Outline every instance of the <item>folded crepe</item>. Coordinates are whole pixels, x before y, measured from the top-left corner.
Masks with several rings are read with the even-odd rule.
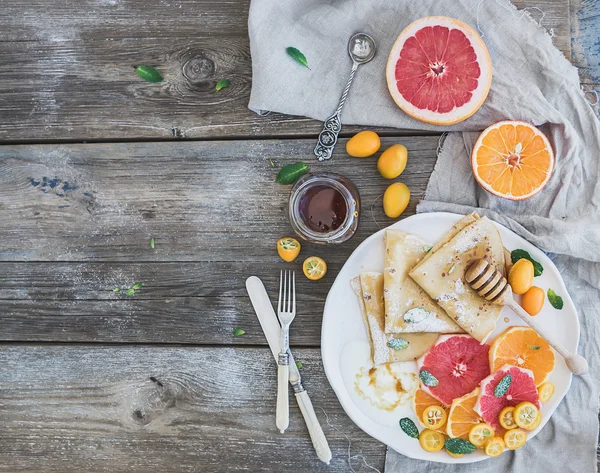
[[[431,253],[419,263],[409,272],[409,276],[433,299],[441,306],[450,317],[468,333],[483,343],[494,329],[502,307],[485,301],[465,282],[464,275],[472,260],[484,257],[504,275],[504,250],[500,236],[494,224],[486,218],[476,218],[471,214],[475,221],[463,227],[460,231],[441,246],[437,245],[437,250],[432,249]]]
[[[454,322],[438,304],[417,284],[408,275],[409,271],[414,267],[427,255],[431,247],[422,239],[414,235],[398,230],[386,230],[385,235],[385,243],[386,247],[384,275],[385,327],[385,333],[411,333],[424,332],[447,333],[464,333],[463,329]]]
[[[382,273],[368,272],[356,277],[351,280],[351,285],[357,297],[371,346],[371,356],[374,366],[390,362],[400,362],[416,360],[421,356],[434,344],[438,337],[439,333],[416,333],[399,336],[384,334],[384,323],[385,319],[383,293],[383,277]],[[389,347],[389,343],[397,348]]]

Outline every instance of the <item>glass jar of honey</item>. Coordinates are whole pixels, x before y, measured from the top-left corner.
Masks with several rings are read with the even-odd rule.
[[[341,175],[333,173],[307,174],[297,181],[292,190],[289,202],[289,214],[290,222],[294,230],[301,238],[314,243],[342,243],[352,237],[356,231],[359,222],[360,202],[359,192],[354,184],[347,178]]]

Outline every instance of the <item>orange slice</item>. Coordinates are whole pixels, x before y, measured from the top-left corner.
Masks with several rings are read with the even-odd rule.
[[[451,437],[457,437],[468,440],[470,430],[475,425],[481,422],[481,418],[473,409],[480,391],[479,387],[473,391],[459,398],[454,399],[450,408],[446,428],[447,434]]]
[[[438,405],[441,403],[439,401],[431,396],[423,390],[419,388],[417,389],[413,398],[413,408],[415,412],[417,418],[422,425],[426,427],[430,427],[423,423],[423,416],[425,409],[433,405]],[[448,411],[447,406],[443,406],[447,415]]]
[[[540,191],[548,182],[551,176],[554,165],[554,154],[551,146],[546,136],[537,128],[529,123],[518,121],[503,121],[489,127],[480,135],[473,149],[471,159],[473,174],[478,183],[487,191],[494,195],[512,200],[523,200],[531,197]]]
[[[528,327],[510,327],[498,337],[492,344],[489,351],[490,363],[490,371],[494,372],[507,364],[530,370],[533,372],[536,387],[543,383],[553,369],[555,364],[555,355],[547,342],[532,329]]]

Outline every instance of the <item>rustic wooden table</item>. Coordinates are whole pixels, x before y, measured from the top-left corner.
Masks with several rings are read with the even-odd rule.
[[[285,472],[348,471],[348,438],[352,439],[351,455],[363,455],[370,464],[382,471],[386,447],[361,432],[343,412],[324,375],[319,351],[321,315],[327,291],[345,259],[364,238],[388,223],[378,204],[365,214],[356,237],[338,249],[308,246],[304,253],[324,256],[331,268],[319,284],[299,279],[300,312],[292,329],[292,345],[334,455],[330,468],[317,461],[297,406],[291,403],[290,429],[282,436],[274,426],[276,368],[244,289],[244,279],[250,275],[262,277],[274,300],[278,270],[284,266],[275,253],[274,241],[291,232],[285,213],[289,188],[273,184],[277,166],[301,159],[312,163],[312,149],[321,124],[306,119],[273,114],[262,118],[246,110],[252,78],[247,31],[248,0],[3,0],[0,18],[0,453],[0,472]],[[590,97],[599,89],[598,3],[587,0],[521,0],[516,5],[543,9],[543,25],[554,33],[554,42],[577,66]],[[413,214],[435,162],[439,136],[410,136],[397,130],[384,130],[384,146],[401,140],[411,156],[403,178],[414,194],[406,215]],[[346,174],[358,184],[366,208],[382,193],[385,184],[374,168],[345,157],[342,143],[332,161],[319,166]],[[165,83],[149,84],[136,77],[132,66],[142,63],[157,65],[166,77]],[[143,286],[131,298],[112,289],[141,282]],[[231,87],[215,93],[215,83],[222,78],[231,78]],[[357,458],[351,463],[358,472],[368,470]],[[245,336],[233,338],[233,328],[245,329]],[[346,127],[344,137],[357,129]]]

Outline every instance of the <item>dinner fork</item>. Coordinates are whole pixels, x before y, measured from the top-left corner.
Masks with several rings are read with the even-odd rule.
[[[289,422],[289,399],[288,395],[289,375],[289,328],[296,314],[295,271],[280,271],[280,285],[278,305],[278,317],[281,325],[280,342],[280,352],[278,358],[278,385],[276,415],[276,425],[282,434],[288,428]]]

